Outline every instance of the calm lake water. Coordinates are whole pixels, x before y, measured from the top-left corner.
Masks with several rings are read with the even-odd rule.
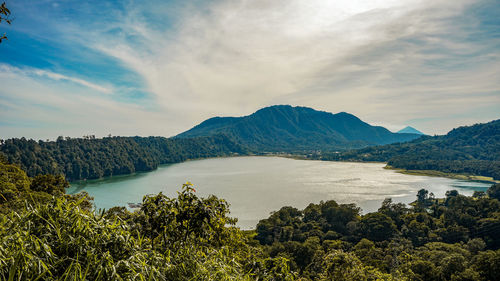
[[[129,202],[141,202],[144,195],[162,192],[168,196],[175,196],[184,182],[189,181],[193,183],[199,196],[213,194],[230,202],[231,216],[239,218],[238,225],[244,229],[254,228],[259,220],[268,217],[270,213],[284,206],[292,206],[302,209],[312,202],[316,203],[322,200],[334,200],[340,203],[357,203],[365,213],[377,210],[384,198],[390,197],[395,202],[409,203],[415,200],[417,191],[423,187],[442,198],[447,190],[456,189],[460,194],[471,195],[475,190],[485,191],[492,184],[434,177],[406,175],[384,169],[385,163],[362,163],[298,160],[276,157],[235,157],[200,160],[162,166],[155,171],[125,176],[120,176],[74,184],[68,189],[68,193],[76,193],[84,190],[94,197],[94,202],[97,208],[109,208],[115,206],[127,206]]]

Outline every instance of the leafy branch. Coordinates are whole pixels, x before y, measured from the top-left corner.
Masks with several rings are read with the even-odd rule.
[[[6,7],[6,3],[4,1],[0,6],[0,24],[3,20],[4,21],[10,25],[12,21],[11,21],[10,17],[11,13],[9,9]],[[5,33],[2,35],[0,35],[0,42],[1,44],[2,40],[7,39]]]

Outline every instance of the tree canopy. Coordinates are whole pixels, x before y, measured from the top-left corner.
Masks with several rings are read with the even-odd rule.
[[[211,137],[202,137],[186,139],[176,139],[160,137],[107,137],[100,139],[91,136],[83,138],[66,138],[60,137],[55,141],[36,141],[23,138],[0,141],[0,154],[11,163],[17,164],[31,176],[47,174],[62,175],[68,180],[72,181],[99,178],[108,176],[128,174],[154,170],[161,164],[176,163],[191,159],[246,154],[245,148],[223,135],[218,135]]]
[[[333,200],[312,203],[302,210],[289,206],[283,207],[258,223],[255,231],[243,231],[234,226],[237,219],[229,217],[229,205],[225,200],[212,196],[205,198],[197,197],[195,189],[189,182],[183,185],[177,196],[172,198],[160,194],[144,196],[140,209],[131,212],[124,207],[115,207],[108,210],[94,210],[89,194],[66,195],[63,190],[69,184],[63,177],[48,174],[30,177],[18,166],[7,162],[0,156],[0,280],[7,280],[290,280],[496,280],[500,266],[500,202],[497,198],[498,185],[493,185],[486,193],[464,196],[453,190],[446,193],[446,198],[434,198],[424,188],[417,193],[415,202],[409,206],[386,199],[377,212],[362,214],[361,209],[354,204],[339,204]]]

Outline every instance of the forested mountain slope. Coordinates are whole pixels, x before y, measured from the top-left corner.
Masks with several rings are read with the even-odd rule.
[[[334,150],[344,150],[350,148],[358,148],[370,145],[409,141],[421,136],[416,134],[396,134],[382,127],[369,125],[353,115],[343,112],[334,114],[305,107],[294,107],[287,105],[278,105],[261,109],[251,115],[242,117],[215,117],[207,120],[187,131],[176,136],[176,138],[207,136],[218,134],[225,134],[256,151],[262,152],[267,151],[276,152],[291,151]]]
[[[319,159],[328,160],[365,161],[380,161],[387,162],[391,166],[411,170],[435,170],[450,173],[461,173],[487,176],[500,180],[500,119],[487,123],[461,127],[451,130],[447,135],[430,137],[426,136],[409,142],[377,146],[341,153],[323,153],[314,157]]]
[[[9,139],[0,144],[0,151],[10,163],[18,164],[26,171],[29,176],[34,176],[40,174],[63,174],[69,180],[94,179],[106,176],[129,174],[134,172],[154,170],[161,164],[181,162],[190,159],[233,155],[246,153],[246,149],[224,135],[215,135],[217,136],[180,139],[172,139],[161,137],[108,137],[100,139],[90,138],[59,138],[55,141],[46,142],[22,139]]]

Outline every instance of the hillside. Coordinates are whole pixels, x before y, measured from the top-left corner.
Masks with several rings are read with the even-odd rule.
[[[100,139],[94,138],[66,138],[60,137],[55,141],[36,141],[23,138],[0,141],[0,157],[4,156],[8,162],[20,165],[26,171],[29,176],[35,176],[41,174],[48,174],[65,175],[66,179],[71,180],[94,179],[108,176],[130,174],[136,172],[155,170],[160,164],[175,163],[191,159],[233,155],[246,153],[246,149],[223,135],[215,135],[217,136],[182,139],[175,139],[160,137],[108,137]]]
[[[452,130],[446,135],[433,137],[425,136],[407,143],[402,143],[371,147],[342,153],[324,153],[315,157],[320,159],[327,160],[366,161],[382,161],[393,167],[411,170],[434,170],[443,172],[486,176],[500,179],[500,119],[487,123],[461,127]]]
[[[207,136],[219,134],[225,134],[256,151],[263,152],[267,151],[276,152],[289,151],[334,150],[341,150],[365,147],[370,145],[385,144],[408,141],[420,137],[420,135],[410,134],[397,134],[379,126],[372,126],[362,121],[355,116],[344,112],[334,114],[305,107],[294,107],[287,105],[278,105],[261,109],[250,115],[242,117],[215,117],[205,121],[191,129],[176,136],[176,138]]]

